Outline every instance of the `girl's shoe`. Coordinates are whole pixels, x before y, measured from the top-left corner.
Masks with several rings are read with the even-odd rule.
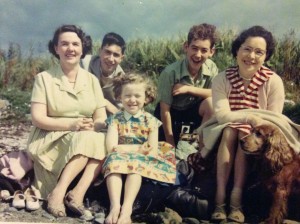
[[[211,220],[214,221],[220,222],[224,220],[226,220],[227,216],[226,217],[225,204],[221,204],[223,205],[216,205],[214,212],[212,213]]]
[[[18,209],[26,208],[25,207],[25,197],[22,191],[21,190],[17,190],[17,192],[16,190],[13,197],[12,206]]]
[[[241,207],[236,207],[231,205],[230,208],[230,213],[228,217],[228,219],[230,219],[232,221],[240,223],[244,223],[245,219],[245,216],[244,215]]]
[[[27,188],[25,192],[24,193],[26,201],[26,209],[30,211],[32,211],[36,210],[40,208],[39,199],[36,195],[34,191],[30,188]]]

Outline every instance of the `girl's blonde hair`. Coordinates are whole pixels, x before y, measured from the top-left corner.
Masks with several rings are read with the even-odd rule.
[[[132,73],[128,73],[124,74],[120,73],[114,78],[113,82],[114,88],[113,87],[114,94],[116,99],[120,98],[122,91],[122,89],[123,85],[128,84],[145,84],[145,92],[146,100],[145,105],[146,105],[152,102],[156,99],[157,93],[157,89],[153,81],[147,76],[143,74]]]

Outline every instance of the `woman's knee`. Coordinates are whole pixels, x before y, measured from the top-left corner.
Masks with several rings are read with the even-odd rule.
[[[77,154],[73,156],[70,160],[71,161],[77,160],[78,161],[79,160],[88,162],[87,161],[90,159],[86,156],[81,154]]]
[[[229,127],[225,127],[223,131],[221,140],[220,144],[218,148],[218,152],[223,152],[221,151],[227,150],[230,152],[235,152],[237,148],[237,144],[238,132],[236,129]]]
[[[207,120],[212,116],[214,112],[213,110],[212,97],[207,97],[209,98],[204,99],[201,103],[199,107],[199,114],[202,118],[206,118]]]
[[[238,135],[238,130],[234,128],[229,127],[225,127],[223,131],[222,137],[222,141],[224,138],[224,140],[229,141],[237,141]]]

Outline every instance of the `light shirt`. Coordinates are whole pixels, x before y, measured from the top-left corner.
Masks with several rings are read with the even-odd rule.
[[[187,64],[188,62],[186,58],[184,58],[166,67],[162,72],[159,77],[158,84],[158,97],[160,101],[165,103],[169,105],[173,108],[179,110],[185,110],[191,107],[203,99],[189,94],[182,94],[175,96],[172,95],[172,91],[175,84],[179,83],[196,87],[203,88],[207,89],[211,87],[212,78],[218,74],[218,69],[216,65],[212,60],[208,59],[202,65],[197,78],[195,81],[191,78],[191,75],[188,70]]]
[[[103,75],[100,64],[100,57],[96,55],[92,56],[90,55],[86,55],[84,59],[81,60],[81,66],[93,74],[97,77],[100,83],[103,93],[104,97],[117,107],[118,109],[122,108],[122,106],[120,102],[116,100],[114,96],[113,85],[113,79],[116,75],[120,73],[124,74],[124,72],[120,65],[117,66],[115,71],[113,73],[106,77]]]

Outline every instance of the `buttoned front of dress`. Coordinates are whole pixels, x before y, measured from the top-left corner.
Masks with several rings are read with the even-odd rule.
[[[42,75],[39,74],[36,78],[36,82],[38,82],[38,87],[34,89],[32,97],[32,101],[36,102],[45,103],[47,106],[47,110],[48,116],[57,117],[91,117],[93,112],[97,108],[104,107],[105,105],[103,95],[101,92],[97,91],[97,88],[91,88],[91,86],[99,85],[96,78],[90,75],[83,69],[79,69],[77,76],[76,82],[73,89],[72,86],[68,81],[67,77],[65,76],[60,68],[55,68]]]

